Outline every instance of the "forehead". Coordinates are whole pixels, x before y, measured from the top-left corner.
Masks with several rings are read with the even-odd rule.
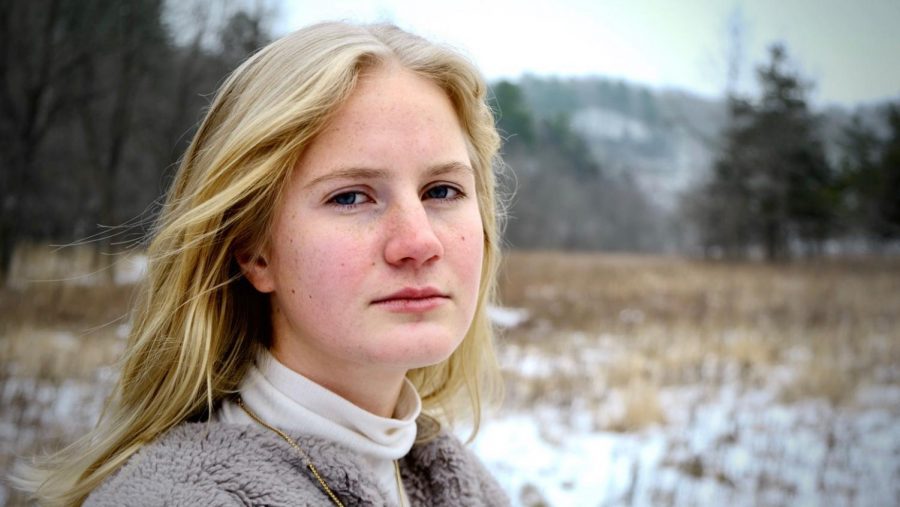
[[[333,126],[349,122],[373,121],[391,115],[397,115],[409,120],[426,118],[434,120],[444,115],[452,118],[458,127],[458,122],[450,99],[442,88],[429,79],[395,63],[386,63],[374,67],[361,73],[355,88],[346,101],[336,112],[331,124]]]
[[[361,75],[356,87],[347,100],[335,113],[323,130],[306,148],[299,165],[306,165],[306,177],[315,177],[322,171],[345,165],[391,167],[398,165],[419,163],[429,165],[452,162],[469,163],[464,133],[449,97],[439,86],[427,79],[395,64],[385,64]]]

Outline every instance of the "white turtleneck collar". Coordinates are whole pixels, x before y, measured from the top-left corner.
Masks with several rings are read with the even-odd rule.
[[[330,440],[358,453],[371,465],[384,489],[398,500],[393,461],[404,457],[413,446],[416,436],[416,420],[421,411],[421,400],[415,388],[406,378],[392,418],[385,418],[367,411],[283,365],[265,350],[251,367],[240,384],[239,391],[246,406],[269,425],[288,432],[295,432]],[[238,424],[256,424],[234,401],[225,400],[214,419],[224,422]]]

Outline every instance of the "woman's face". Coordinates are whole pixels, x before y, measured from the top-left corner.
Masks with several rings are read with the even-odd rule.
[[[483,232],[474,179],[462,128],[447,96],[438,86],[398,66],[385,66],[365,75],[326,129],[309,145],[290,177],[281,207],[276,212],[269,244],[259,261],[243,269],[258,290],[271,293],[273,312],[273,352],[281,361],[327,386],[330,376],[355,374],[372,369],[399,373],[442,361],[456,349],[470,326],[476,306],[483,255]]]

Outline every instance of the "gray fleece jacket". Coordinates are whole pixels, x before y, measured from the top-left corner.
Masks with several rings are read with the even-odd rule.
[[[263,427],[201,422],[181,424],[142,448],[90,495],[84,506],[324,506],[332,504],[296,451],[279,436]],[[509,504],[507,497],[479,460],[452,435],[441,433],[438,437],[424,444],[416,444],[400,462],[401,474],[409,500],[413,506],[496,506]],[[378,485],[376,479],[357,455],[329,441],[300,435],[291,435],[309,456],[329,486],[346,506],[390,506],[389,496]]]

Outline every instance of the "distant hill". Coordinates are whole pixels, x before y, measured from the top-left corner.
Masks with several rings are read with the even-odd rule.
[[[604,77],[555,78],[526,75],[516,83],[522,90],[526,100],[536,118],[549,119],[563,115],[569,118],[573,128],[586,139],[593,155],[604,171],[613,174],[626,174],[635,180],[656,205],[668,210],[673,210],[680,192],[689,188],[706,174],[715,156],[721,133],[727,122],[727,108],[724,100],[711,100],[684,91],[658,90],[642,85]],[[840,158],[843,130],[849,123],[853,113],[860,114],[867,123],[880,130],[876,117],[879,104],[857,108],[854,112],[834,105],[821,113],[821,132],[830,157],[834,162]]]

